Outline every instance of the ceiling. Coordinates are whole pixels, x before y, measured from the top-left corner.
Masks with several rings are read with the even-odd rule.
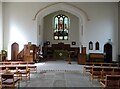
[[[119,2],[119,0],[0,0],[0,2]]]

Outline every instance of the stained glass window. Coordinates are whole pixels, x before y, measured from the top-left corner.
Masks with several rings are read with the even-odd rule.
[[[60,14],[54,17],[54,40],[68,40],[69,24],[69,18],[66,16],[62,14]]]

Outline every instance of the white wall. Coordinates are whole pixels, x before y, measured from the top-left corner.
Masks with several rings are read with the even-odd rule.
[[[2,22],[2,18],[3,20],[2,13],[2,2],[0,0],[0,53],[3,47],[3,35]]]
[[[37,43],[37,29],[35,27],[35,21],[33,20],[35,15],[36,14],[38,10],[47,5],[49,4],[47,3],[21,3],[23,2],[17,3],[13,2],[13,3],[12,3],[7,2],[3,3],[3,10],[4,20],[3,18],[4,22],[3,24],[4,26],[4,49],[7,49],[9,53],[8,58],[9,60],[11,57],[11,45],[13,42],[17,42],[19,45],[19,49],[21,50],[19,50],[20,52],[23,48],[24,44],[27,44],[28,42]]]
[[[83,46],[86,46],[87,48],[87,53],[92,52],[103,52],[103,45],[109,40],[107,39],[111,39],[113,44],[113,60],[115,60],[117,59],[118,51],[118,40],[117,17],[117,3],[111,2],[100,2],[102,3],[97,2],[85,3],[80,2],[74,3],[72,2],[68,4],[70,4],[74,5],[83,10],[87,13],[90,19],[91,20],[86,22],[86,26],[82,28],[86,28],[83,32],[82,41]],[[17,42],[22,45],[30,41],[34,43],[37,43],[37,32],[38,32],[35,26],[35,22],[32,20],[37,12],[44,7],[52,3],[18,3],[11,3],[13,2],[9,3],[9,2],[7,3],[3,3],[4,25],[4,48],[10,48],[11,44],[12,43],[16,41]],[[100,45],[100,50],[98,51],[94,50],[90,51],[88,49],[88,45],[89,41],[93,41],[94,45],[96,41],[99,41]],[[74,36],[76,36],[75,34]],[[12,36],[14,37],[11,37]]]
[[[79,6],[86,11],[90,19],[91,20],[87,22],[87,26],[85,31],[84,29],[84,36],[83,34],[84,42],[84,46],[87,46],[87,50],[88,54],[90,52],[103,52],[103,48],[104,44],[109,40],[107,39],[111,39],[111,40],[113,44],[113,60],[116,60],[118,56],[118,34],[117,34],[118,32],[117,23],[118,25],[117,21],[118,17],[117,19],[117,3],[104,3],[100,2],[102,3],[89,3],[81,4],[79,5],[78,3],[75,5]],[[91,51],[89,50],[88,49],[89,46],[88,45],[89,41],[92,41],[94,44],[94,50]],[[100,44],[100,50],[98,51],[95,50],[95,43],[97,40]]]

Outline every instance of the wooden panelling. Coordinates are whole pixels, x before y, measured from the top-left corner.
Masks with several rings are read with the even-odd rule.
[[[68,53],[71,52],[71,55],[69,56],[78,58],[79,48],[80,47],[70,47],[70,44],[59,43],[57,44],[53,44],[51,45],[53,46],[49,47],[46,46],[42,48],[44,60],[53,60],[57,59],[55,55],[54,55],[56,51],[62,51],[64,54],[65,52],[65,56],[67,51]],[[64,49],[66,51],[63,51]],[[56,52],[58,53],[60,52]],[[54,57],[55,57],[55,58],[54,59]]]
[[[104,60],[104,55],[101,53],[89,53],[89,61],[94,62],[103,62]]]

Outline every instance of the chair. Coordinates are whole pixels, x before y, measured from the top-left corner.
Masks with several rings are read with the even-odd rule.
[[[102,65],[103,67],[107,67],[111,66],[111,63],[103,63]]]
[[[112,67],[118,67],[120,66],[116,63],[112,63],[111,66]]]
[[[113,72],[113,75],[120,75],[120,68],[115,68]]]
[[[4,62],[4,65],[11,65],[11,62]]]
[[[84,66],[83,72],[85,75],[86,72],[90,72],[92,70],[93,64],[94,63],[86,63]]]
[[[102,77],[103,79],[107,76],[105,75],[112,75],[113,73],[113,68],[109,67],[104,67],[101,73],[102,73],[101,79]]]
[[[8,68],[7,66],[6,72],[13,73],[14,75],[14,77],[20,77],[21,79],[21,76],[18,72],[18,70],[16,66],[9,66]]]
[[[28,63],[26,62],[21,62],[18,64],[22,65],[26,65]]]
[[[22,79],[23,76],[24,78],[25,76],[27,80],[28,77],[30,80],[30,69],[26,66],[21,66],[17,67],[18,69],[17,75],[18,74],[20,74]]]
[[[19,62],[11,62],[11,65],[19,65]]]
[[[103,80],[104,79],[100,80],[100,84],[102,88],[103,87],[106,89],[120,89],[120,75],[106,75],[106,78]]]
[[[2,73],[6,72],[6,68],[7,67],[3,66],[1,67],[0,68],[0,73]]]
[[[16,72],[16,66],[6,66],[10,72]]]
[[[30,72],[37,72],[37,66],[35,65],[27,65],[27,66],[30,70]]]
[[[27,62],[27,64],[36,64],[33,62]]]
[[[101,68],[102,64],[103,63],[94,63],[94,66],[98,66],[99,67],[100,66]]]
[[[102,68],[100,67],[92,67],[92,71],[90,71],[91,79],[91,80],[96,79],[100,79],[101,77]]]
[[[18,78],[14,78],[14,74],[2,74],[1,77],[1,86],[4,87],[15,87],[17,84],[19,89],[20,85],[20,79]]]
[[[35,62],[27,62],[27,66],[30,70],[30,73],[32,71],[33,72],[37,72],[37,65],[36,67]]]

